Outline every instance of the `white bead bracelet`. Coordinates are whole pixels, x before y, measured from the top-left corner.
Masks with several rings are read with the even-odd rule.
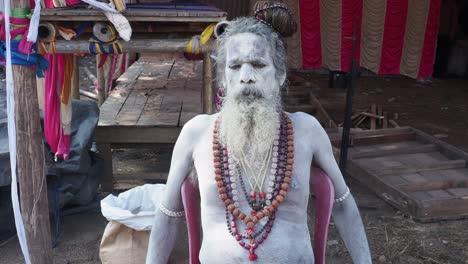
[[[160,210],[166,215],[170,217],[180,218],[185,216],[185,212],[184,211],[174,212],[169,210],[162,205],[162,203],[160,203],[159,206]]]
[[[348,187],[347,190],[343,195],[342,197],[335,199],[336,204],[337,203],[340,203],[344,201],[350,194],[350,190]]]

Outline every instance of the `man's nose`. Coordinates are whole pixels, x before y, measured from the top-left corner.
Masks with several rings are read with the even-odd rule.
[[[252,68],[247,65],[243,65],[240,70],[240,82],[243,84],[255,84],[256,80],[254,76],[254,72]]]

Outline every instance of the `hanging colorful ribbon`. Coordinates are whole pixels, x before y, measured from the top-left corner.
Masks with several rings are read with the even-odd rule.
[[[185,58],[189,59],[190,60],[198,60],[202,59],[201,48],[201,47],[207,43],[212,36],[213,35],[216,24],[211,24],[200,34],[202,35],[197,35],[191,38],[191,39],[188,44],[184,53]]]
[[[11,14],[13,15],[8,20],[15,29],[9,30],[11,38],[16,39],[11,42],[11,53],[12,63],[16,65],[30,66],[36,68],[36,74],[41,77],[43,76],[43,71],[47,69],[47,61],[39,54],[32,53],[32,47],[26,38],[29,26],[29,19],[26,18],[28,15],[27,9],[23,8],[18,9],[12,9]],[[6,54],[7,48],[5,44],[6,36],[6,18],[4,14],[0,14],[2,21],[0,28],[0,50],[2,58],[6,58]]]
[[[60,158],[67,160],[69,156],[71,139],[70,135],[71,131],[72,109],[71,98],[71,77],[73,70],[73,55],[69,54],[49,54],[45,56],[48,59],[50,66],[45,76],[45,94],[44,117],[44,131],[47,143],[49,144],[51,150],[54,154],[56,161]]]
[[[30,14],[29,9],[25,8],[12,9],[12,13],[10,19],[11,25],[16,28],[12,30],[11,29],[10,33],[13,39],[21,41],[18,47],[21,52],[25,54],[31,54],[34,43],[28,42],[27,37],[29,30],[29,24],[30,20],[29,18]],[[4,14],[0,14],[2,21],[0,32],[0,40],[5,40],[5,21]]]
[[[104,23],[97,23],[93,28],[93,36],[89,40],[89,44],[88,48],[89,52],[94,55],[99,54],[119,54],[123,53],[123,49],[120,40],[119,36],[115,30],[114,27]]]

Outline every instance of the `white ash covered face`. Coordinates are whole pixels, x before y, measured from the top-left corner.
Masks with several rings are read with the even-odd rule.
[[[276,71],[273,62],[270,45],[267,40],[253,33],[241,33],[233,36],[226,42],[226,60],[224,82],[225,83],[228,97],[238,100],[239,103],[251,103],[257,99],[265,99],[273,102],[279,94],[280,82],[285,81],[276,79]]]
[[[279,90],[280,92],[280,83],[285,80],[278,77],[273,61],[271,47],[267,40],[253,33],[238,33],[228,39],[225,46],[226,60],[223,79],[226,90],[226,95],[221,112],[222,117],[220,126],[221,140],[228,148],[234,158],[238,158],[242,152],[252,161],[255,167],[261,166],[261,158],[270,148],[279,125],[279,112],[281,108]]]

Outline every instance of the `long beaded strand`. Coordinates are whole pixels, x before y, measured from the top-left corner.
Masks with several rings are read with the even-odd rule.
[[[237,186],[235,182],[235,173],[233,164],[229,159],[227,149],[220,145],[218,131],[219,119],[215,121],[215,127],[213,131],[213,152],[215,175],[215,179],[218,189],[219,197],[224,203],[226,207],[227,226],[231,233],[242,247],[249,250],[249,260],[253,261],[257,259],[257,255],[255,253],[255,249],[266,239],[272,228],[276,212],[280,204],[283,202],[289,188],[289,184],[291,180],[293,164],[294,164],[294,133],[291,121],[285,113],[282,113],[283,126],[281,130],[284,131],[283,127],[286,127],[286,133],[281,133],[282,138],[286,137],[287,140],[283,139],[280,146],[280,154],[274,152],[273,156],[280,157],[277,171],[276,172],[276,178],[271,199],[268,199],[271,204],[265,206],[260,210],[251,212],[251,217],[244,213],[239,208],[237,193]],[[236,222],[239,219],[244,222],[247,227],[242,235],[239,234]],[[258,232],[254,228],[263,217],[269,217],[267,222]],[[282,170],[281,162],[285,160],[285,169]],[[250,245],[246,244],[242,239],[249,239]],[[262,237],[256,241],[256,238],[263,233]],[[229,222],[229,213],[232,217]]]

